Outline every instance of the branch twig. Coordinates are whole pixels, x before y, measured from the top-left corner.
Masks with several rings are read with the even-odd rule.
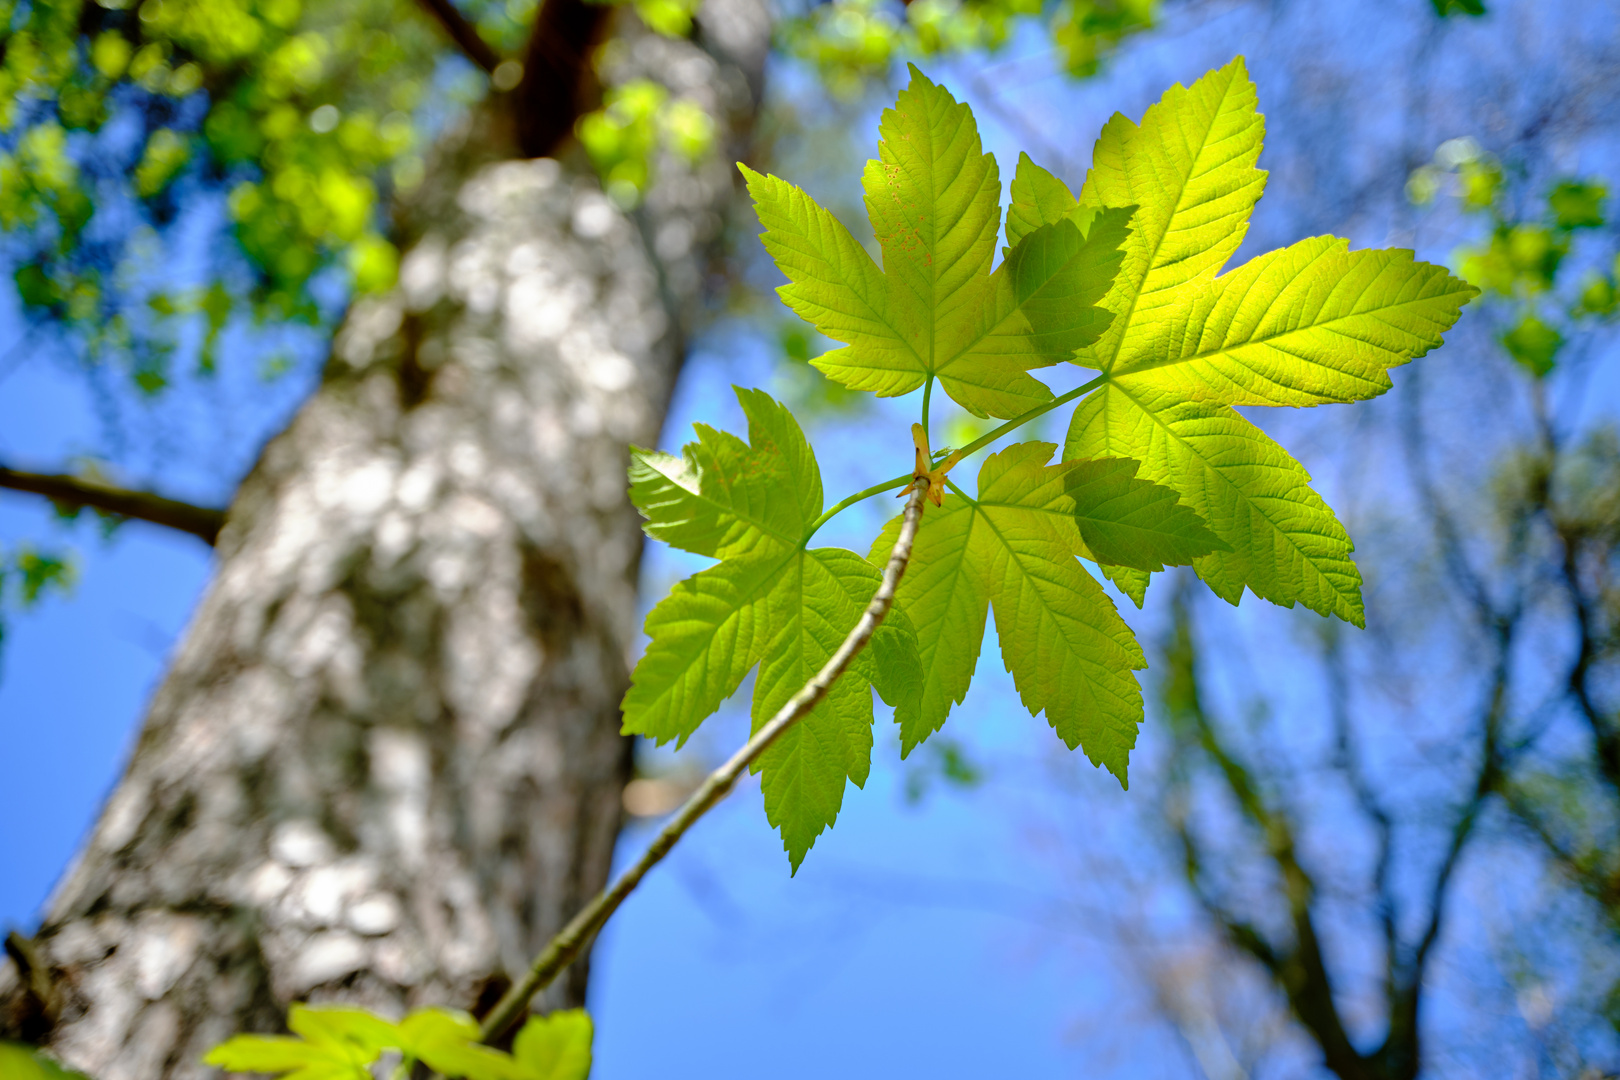
[[[419,0],[422,7],[436,19],[452,40],[464,54],[486,72],[492,74],[503,60],[494,49],[479,35],[475,27],[460,13],[451,0]]]
[[[878,589],[856,625],[821,670],[724,764],[715,770],[677,812],[640,858],[558,932],[534,961],[524,978],[509,990],[483,1022],[480,1036],[486,1044],[503,1036],[527,1009],[530,1001],[580,955],[598,931],[636,887],[644,875],[667,854],[692,825],[728,794],[743,772],[783,734],[816,706],[870,639],[892,607],[898,585],[906,569],[922,513],[927,483],[919,483],[912,491],[904,512],[904,520]]]
[[[58,474],[41,474],[19,471],[0,466],[0,488],[43,496],[57,503],[75,507],[85,507],[186,532],[214,546],[225,517],[224,511],[185,503],[148,492],[124,489],[96,481]]]

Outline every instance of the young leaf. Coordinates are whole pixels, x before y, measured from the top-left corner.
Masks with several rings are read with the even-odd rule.
[[[231,1072],[286,1073],[293,1080],[371,1080],[369,1066],[388,1048],[400,1046],[400,1031],[395,1025],[363,1010],[333,1006],[310,1007],[294,1003],[289,1012],[288,1027],[299,1037],[238,1035],[213,1048],[203,1061]]]
[[[759,762],[767,818],[779,831],[795,872],[817,836],[834,822],[841,807],[846,778],[862,788],[869,772],[872,743],[873,706],[867,681],[854,668],[830,688],[826,698],[768,749]],[[774,629],[756,680],[752,712],[753,729],[757,731],[831,658],[880,584],[881,573],[855,553],[839,549],[813,549],[784,567],[767,601]],[[898,620],[892,629],[886,622],[874,636],[885,635],[903,654],[905,626]]]
[[[586,1080],[592,1063],[591,1047],[593,1032],[591,1019],[582,1008],[556,1012],[544,1017],[531,1017],[517,1035],[513,1045],[513,1056],[521,1070],[522,1080]]]
[[[1360,574],[1349,555],[1354,546],[1331,510],[1309,485],[1310,475],[1285,450],[1229,407],[1182,399],[1166,391],[1133,391],[1109,384],[1081,403],[1073,417],[1064,457],[1104,453],[1141,455],[1143,475],[1163,478],[1230,548],[1193,560],[1194,568],[1215,593],[1235,605],[1246,586],[1258,596],[1289,607],[1296,601],[1324,615],[1333,614],[1361,626]]]
[[[697,424],[698,442],[686,445],[682,458],[633,446],[630,473],[632,500],[647,520],[644,528],[650,536],[697,554],[725,559],[769,549],[784,550],[798,546],[809,523],[820,513],[823,498],[820,475],[807,441],[787,410],[760,390],[734,390],[749,422],[751,445],[728,433]]]
[[[1011,189],[1011,203],[1008,210],[1006,228],[1008,247],[1003,251],[1006,256],[1026,236],[1042,226],[1069,217],[1083,233],[1088,231],[1089,223],[1098,211],[1094,208],[1079,205],[1067,186],[1045,170],[1036,166],[1027,153],[1021,152]]]
[[[1065,493],[1073,500],[1075,519],[1090,554],[1097,562],[1153,572],[1162,570],[1165,564],[1182,565],[1216,550],[1230,550],[1229,546],[1213,534],[1199,515],[1180,501],[1175,490],[1136,477],[1141,463],[1129,459],[1104,458],[1075,461],[1064,477]]]
[[[790,283],[778,290],[785,303],[824,334],[847,345],[812,361],[823,373],[850,387],[890,397],[916,390],[932,377],[962,406],[978,416],[1014,417],[1053,398],[1049,390],[1026,372],[1067,358],[1102,333],[1111,317],[1095,309],[1118,264],[1125,217],[1117,215],[1109,228],[1089,231],[1090,221],[1074,220],[1070,231],[1051,230],[1037,241],[1038,254],[1020,258],[1017,246],[992,274],[995,237],[1000,224],[999,177],[994,159],[983,152],[971,111],[912,67],[912,81],[881,119],[879,159],[868,163],[864,178],[868,212],[884,257],[881,271],[842,225],[802,191],[780,179],[742,168],[765,231],[761,239]]]
[[[661,744],[672,739],[680,745],[732,694],[764,653],[770,639],[771,619],[765,600],[775,580],[799,555],[793,552],[770,557],[726,561],[681,581],[648,615],[643,628],[651,641],[632,674],[632,684],[623,700],[623,732],[651,737]]]
[[[1152,572],[1114,564],[1101,563],[1098,568],[1106,578],[1115,584],[1120,591],[1130,598],[1139,610],[1144,607],[1146,591],[1151,581]]]
[[[448,1077],[462,1077],[468,1080],[527,1080],[511,1056],[478,1044],[480,1035],[478,1023],[468,1014],[450,1010],[430,1008],[413,1011],[398,1025],[400,1039],[397,1045],[409,1057]]]
[[[624,732],[682,742],[735,691],[749,671],[759,664],[753,707],[754,727],[762,725],[832,656],[881,582],[879,570],[849,551],[802,547],[822,507],[820,471],[798,425],[784,408],[759,391],[737,391],[750,421],[750,443],[707,430],[687,453],[692,468],[661,470],[645,451],[632,470],[641,488],[636,496],[652,535],[675,535],[693,550],[741,553],[682,582],[649,614],[644,628],[651,639],[624,700]],[[768,818],[780,831],[795,870],[818,834],[836,819],[847,780],[863,785],[869,768],[873,721],[870,686],[903,716],[917,710],[923,689],[915,637],[903,612],[895,609],[874,635],[869,647],[815,710],[782,737],[759,762]]]
[[[83,1073],[65,1069],[23,1044],[0,1040],[0,1076],[8,1080],[90,1080]]]
[[[1036,442],[1015,445],[987,459],[979,475],[977,499],[955,490],[919,533],[899,595],[915,627],[925,679],[922,707],[909,728],[902,722],[902,752],[908,751],[942,725],[952,705],[965,697],[980,648],[988,609],[994,609],[1004,662],[1027,708],[1036,716],[1042,712],[1070,749],[1083,746],[1089,758],[1125,782],[1129,754],[1142,714],[1141,695],[1131,671],[1146,666],[1141,650],[1105,593],[1075,559],[1085,548],[1066,486],[1078,464],[1045,465],[1056,446]],[[874,542],[873,555],[889,550],[900,527],[896,518]]]
[[[1199,558],[1194,566],[1217,593],[1236,603],[1245,586],[1264,598],[1362,622],[1360,575],[1350,558],[1351,541],[1331,511],[1308,486],[1309,476],[1285,451],[1234,412],[1231,405],[1309,405],[1373,397],[1391,386],[1386,371],[1434,347],[1476,289],[1400,250],[1350,252],[1345,241],[1320,236],[1263,256],[1220,277],[1215,275],[1241,242],[1266,175],[1255,167],[1264,133],[1254,90],[1240,58],[1189,87],[1173,86],[1137,125],[1117,114],[1104,126],[1079,200],[1026,158],[1021,160],[1013,194],[1020,222],[1050,224],[1088,208],[1134,206],[1121,269],[1102,305],[1116,317],[1094,344],[1078,352],[1077,362],[1103,372],[1104,386],[1076,410],[1064,458],[1125,457],[1143,462],[1143,478],[1172,486],[1232,550]]]

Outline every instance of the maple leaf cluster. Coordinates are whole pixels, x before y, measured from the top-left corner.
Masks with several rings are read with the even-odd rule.
[[[934,462],[919,424],[916,469],[892,487],[920,483],[938,508],[926,512],[892,613],[842,681],[758,761],[767,812],[795,868],[840,810],[846,782],[865,783],[872,749],[873,689],[892,708],[906,754],[940,728],[968,692],[992,611],[1004,662],[1026,707],[1123,782],[1144,709],[1134,671],[1146,666],[1141,648],[1097,578],[1110,580],[1140,607],[1153,572],[1189,564],[1216,594],[1236,604],[1243,592],[1362,624],[1364,611],[1351,539],[1297,460],[1235,410],[1235,406],[1307,406],[1372,398],[1392,386],[1387,371],[1437,346],[1476,289],[1401,249],[1351,251],[1346,240],[1316,236],[1221,272],[1242,240],[1267,174],[1256,167],[1265,126],[1241,58],[1186,87],[1175,85],[1136,123],[1117,113],[1103,128],[1080,194],[1021,154],[1004,220],[998,164],[982,147],[970,108],[918,71],[881,120],[879,154],[862,178],[882,266],[829,211],[792,183],[742,167],[790,308],[840,346],[812,363],[843,386],[891,397],[938,385],[968,412],[1010,420],[998,434],[1075,399],[1065,444],[1015,442],[984,460],[971,496],[947,476],[963,452]],[[827,516],[816,456],[791,412],[759,390],[737,390],[749,427],[749,441],[703,426],[681,456],[633,449],[630,490],[650,536],[719,562],[682,582],[646,618],[649,643],[624,702],[624,731],[682,743],[758,667],[751,712],[756,730],[820,668],[856,623],[901,528],[897,517],[877,536],[868,555],[808,544]],[[1060,398],[1030,372],[1064,362],[1095,370],[1096,378]]]

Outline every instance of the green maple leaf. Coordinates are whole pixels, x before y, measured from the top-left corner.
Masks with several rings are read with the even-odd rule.
[[[1219,542],[1165,489],[1133,479],[1134,462],[1084,461],[1045,465],[1056,448],[1052,443],[1020,443],[988,458],[980,471],[976,498],[953,490],[938,511],[928,511],[898,594],[915,628],[924,678],[921,708],[900,718],[904,754],[943,724],[952,706],[963,701],[973,675],[989,610],[994,611],[1004,664],[1031,714],[1044,713],[1069,748],[1083,747],[1089,758],[1125,782],[1129,755],[1142,715],[1141,695],[1132,672],[1146,664],[1136,640],[1100,586],[1076,560],[1101,546],[1121,544],[1120,529],[1142,534],[1143,549],[1166,561],[1181,562],[1206,553]],[[901,522],[891,521],[873,544],[873,558],[893,546]]]
[[[1103,127],[1080,199],[1026,157],[1020,159],[1009,217],[1009,240],[1015,244],[1033,228],[1097,215],[1114,205],[1135,207],[1120,270],[1101,305],[1115,316],[1097,341],[1079,350],[1075,362],[1101,371],[1104,384],[1075,410],[1064,458],[1122,457],[1142,462],[1141,477],[1172,487],[1226,545],[1194,561],[1197,571],[1218,595],[1236,603],[1244,588],[1287,607],[1297,603],[1362,624],[1361,577],[1351,558],[1352,542],[1331,510],[1309,486],[1310,475],[1287,452],[1231,408],[1240,405],[1311,405],[1371,398],[1391,387],[1387,370],[1436,347],[1476,289],[1401,250],[1349,251],[1347,241],[1319,236],[1270,253],[1222,275],[1219,271],[1241,242],[1266,175],[1255,167],[1264,133],[1254,90],[1240,58],[1189,87],[1175,86],[1136,125],[1118,113]],[[1115,578],[1138,602],[1145,584],[1140,563]]]
[[[821,513],[823,491],[811,448],[791,415],[759,391],[740,391],[755,447],[729,433],[701,424],[694,425],[699,437],[679,457],[633,446],[630,473],[632,499],[645,515],[647,534],[695,554],[727,559],[762,551],[797,547],[808,525]]]
[[[479,1044],[480,1032],[478,1023],[467,1013],[447,1009],[430,1008],[413,1011],[398,1024],[399,1039],[396,1045],[410,1059],[421,1062],[434,1071],[448,1077],[463,1077],[469,1080],[528,1080],[511,1056]]]
[[[806,547],[811,527],[821,513],[822,484],[815,458],[790,412],[761,391],[736,391],[749,422],[749,443],[705,429],[680,459],[637,450],[631,492],[651,534],[724,561],[681,582],[646,618],[649,646],[637,666],[623,704],[625,732],[682,743],[759,666],[751,712],[756,731],[829,659],[854,625],[882,579],[878,569],[851,551]],[[914,636],[904,613],[895,609],[874,635],[870,645],[815,709],[782,736],[758,762],[768,819],[780,832],[795,871],[817,836],[837,818],[847,781],[863,786],[869,770],[873,719],[870,686],[901,713],[915,710],[922,683]]]
[[[285,1080],[371,1080],[370,1066],[386,1049],[399,1047],[401,1037],[399,1027],[364,1010],[333,1006],[310,1007],[294,1003],[289,1012],[288,1025],[295,1036],[237,1035],[211,1050],[203,1061],[231,1072],[285,1073]]]
[[[464,1012],[432,1008],[413,1011],[397,1024],[362,1009],[339,1006],[292,1005],[287,1023],[296,1036],[238,1035],[217,1046],[204,1058],[205,1062],[232,1072],[282,1073],[284,1080],[372,1080],[371,1065],[387,1050],[398,1050],[408,1062],[421,1062],[441,1075],[469,1080],[537,1080],[508,1054],[479,1045],[479,1024]]]
[[[1210,531],[1201,517],[1181,501],[1174,490],[1137,477],[1141,463],[1130,459],[1103,458],[1074,461],[1064,476],[1064,491],[1074,503],[1073,514],[1086,547],[1081,556],[1092,558],[1104,567],[1152,572],[1162,571],[1164,564],[1182,565],[1216,550],[1228,550],[1228,546]]]
[[[544,1017],[531,1017],[517,1035],[513,1045],[513,1056],[521,1070],[522,1080],[586,1080],[592,1064],[592,1021],[582,1008],[556,1012]]]
[[[40,1054],[34,1048],[18,1043],[0,1040],[0,1076],[10,1080],[90,1080],[82,1072],[66,1069]]]
[[[885,396],[905,394],[936,378],[951,397],[975,415],[1011,418],[1052,400],[1052,393],[1027,371],[1063,361],[1101,335],[1113,317],[1096,306],[1117,271],[1129,209],[1041,224],[1022,233],[998,268],[991,267],[1000,220],[1000,182],[996,161],[983,151],[970,109],[912,67],[912,81],[881,119],[879,158],[868,163],[863,179],[868,213],[884,259],[881,270],[843,225],[802,190],[778,178],[741,167],[765,231],[760,239],[790,282],[777,291],[796,313],[845,347],[811,361],[819,370],[847,386]]]

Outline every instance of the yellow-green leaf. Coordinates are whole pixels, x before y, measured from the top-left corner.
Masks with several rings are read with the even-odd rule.
[[[1329,507],[1309,486],[1310,475],[1285,450],[1227,406],[1182,398],[1169,390],[1108,385],[1084,401],[1075,411],[1064,453],[1066,459],[1129,455],[1143,462],[1142,476],[1161,477],[1232,551],[1210,553],[1194,561],[1194,568],[1218,595],[1236,604],[1245,585],[1259,596],[1287,607],[1299,602],[1323,615],[1333,614],[1359,625],[1364,622],[1359,573],[1350,556],[1354,544]]]
[[[544,1017],[530,1017],[513,1042],[513,1056],[523,1071],[524,1080],[586,1080],[591,1067],[593,1027],[589,1015],[582,1009],[561,1010]]]
[[[1093,310],[1116,270],[1124,218],[1089,236],[1089,219],[1074,217],[1074,232],[1049,231],[1021,261],[1026,272],[1016,278],[1010,267],[1020,262],[1019,244],[993,273],[994,240],[1000,223],[999,173],[991,155],[984,154],[970,109],[913,68],[911,82],[881,119],[879,157],[865,172],[867,207],[884,258],[881,271],[836,219],[790,183],[743,169],[765,231],[761,239],[790,283],[778,290],[785,303],[824,334],[847,345],[811,361],[822,372],[849,387],[889,397],[915,390],[934,377],[956,402],[978,416],[1014,417],[1051,400],[1052,394],[1027,371],[1063,360],[1101,333],[1109,317]],[[1044,325],[1031,327],[1031,313]]]
[[[994,610],[1004,663],[1031,714],[1044,714],[1061,739],[1125,781],[1129,756],[1142,715],[1141,693],[1131,672],[1146,665],[1139,646],[1099,584],[1081,567],[1075,555],[1083,549],[1064,481],[1073,464],[1044,465],[1055,447],[1046,443],[1024,443],[989,457],[980,472],[977,499],[958,491],[946,497],[940,510],[927,512],[898,594],[915,628],[925,679],[923,705],[910,731],[901,730],[906,752],[942,725],[951,707],[965,696],[981,644],[987,608]],[[874,554],[892,544],[900,525],[896,518],[875,541]]]

